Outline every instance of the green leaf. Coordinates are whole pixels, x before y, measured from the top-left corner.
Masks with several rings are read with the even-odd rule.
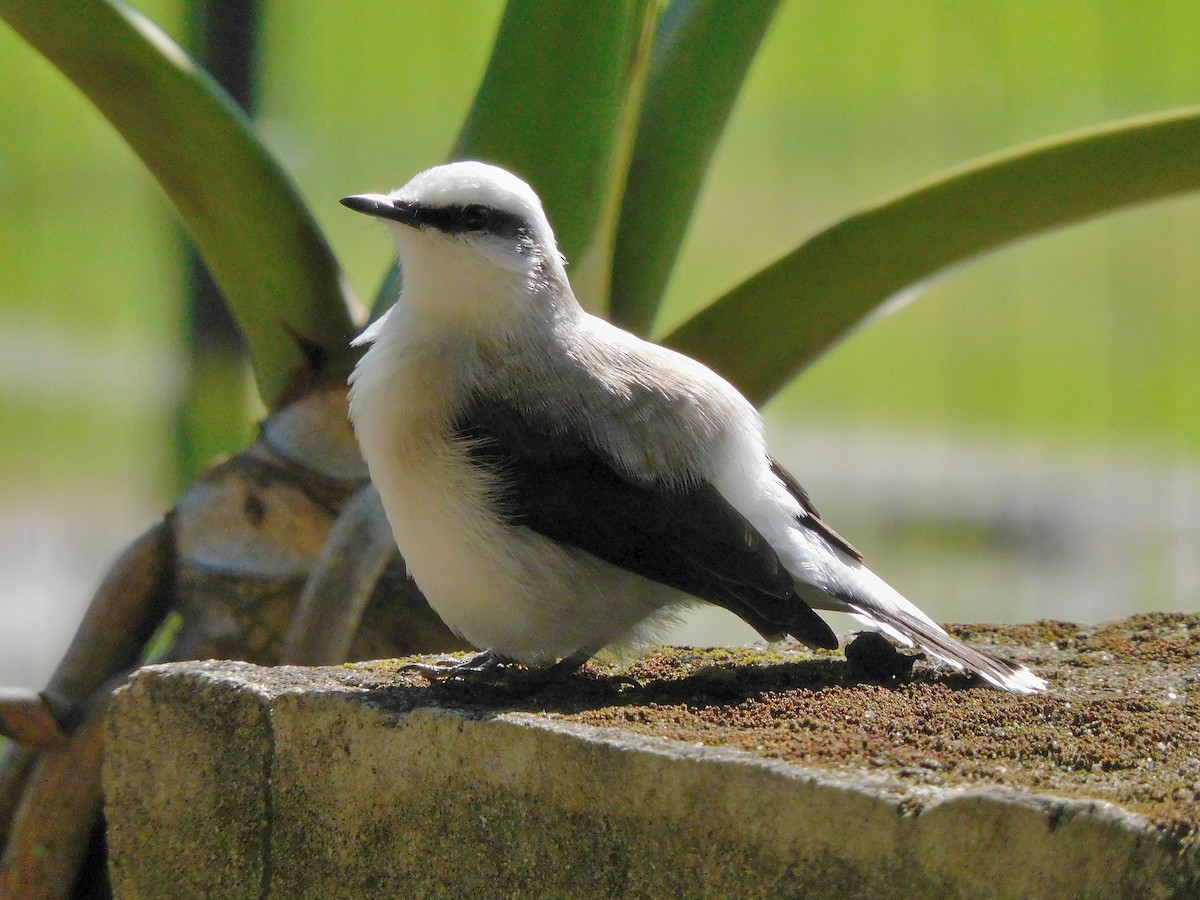
[[[547,3],[542,0],[508,0],[486,73],[452,154],[453,159],[477,159],[507,168],[531,184],[542,200],[563,251],[579,270],[603,236],[607,206],[614,205],[625,173],[620,156],[635,119],[629,108],[641,99],[639,72],[646,70],[654,8],[647,0],[578,0]],[[605,305],[606,296],[597,296],[590,277],[576,276],[572,280],[581,299],[594,309]],[[380,292],[374,313],[379,313],[395,300],[395,294]],[[395,275],[389,275],[384,289],[394,291]]]
[[[779,0],[744,0],[732,8],[728,0],[675,0],[664,14],[655,43],[645,100],[643,104],[618,227],[613,263],[611,315],[617,323],[639,332],[648,332],[675,263],[712,156],[742,84],[776,10]]]
[[[227,95],[161,30],[135,10],[109,0],[0,0],[0,16],[79,88],[120,133],[167,193],[222,289],[247,340],[264,403],[273,408],[302,380],[318,375],[339,376],[353,364],[348,342],[353,330],[349,309],[354,304],[331,252],[288,177],[252,133],[250,123]]]
[[[889,298],[916,289],[946,269],[1022,238],[1136,204],[1200,189],[1200,107],[1115,123],[1047,140],[968,164],[840,222],[805,241],[798,248],[721,297],[666,338],[664,342],[705,362],[734,382],[754,401],[763,402]]]

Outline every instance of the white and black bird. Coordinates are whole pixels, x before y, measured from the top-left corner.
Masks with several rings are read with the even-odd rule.
[[[669,614],[700,599],[732,611],[770,640],[789,634],[811,647],[835,649],[839,640],[813,608],[841,611],[958,669],[973,671],[1000,688],[1029,693],[1045,686],[1033,672],[958,641],[868,569],[853,546],[822,522],[804,490],[768,453],[759,412],[736,389],[701,363],[648,342],[585,312],[574,297],[550,224],[534,191],[514,174],[481,162],[460,162],[425,170],[392,194],[347,196],[342,204],[388,222],[398,247],[404,285],[397,303],[357,340],[371,344],[351,377],[351,419],[402,555],[428,602],[457,634],[487,653],[472,662],[487,669],[502,660],[572,669],[606,646],[647,642]]]

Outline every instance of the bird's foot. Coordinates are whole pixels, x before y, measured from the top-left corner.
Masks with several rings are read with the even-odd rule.
[[[398,671],[419,674],[432,682],[455,679],[460,680],[483,680],[484,676],[492,676],[516,662],[489,650],[465,660],[448,659],[434,663],[411,663],[400,667]]]
[[[486,651],[466,661],[449,660],[436,664],[414,663],[400,667],[399,671],[418,674],[432,682],[455,681],[515,689],[532,690],[542,687],[577,671],[591,658],[592,654],[582,651],[563,658],[548,666],[530,667],[491,651]],[[640,683],[630,677],[618,675],[611,680],[635,687],[641,687]]]

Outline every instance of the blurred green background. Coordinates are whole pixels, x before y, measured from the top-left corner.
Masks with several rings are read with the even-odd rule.
[[[938,619],[1007,621],[1044,617],[1094,621],[1143,609],[1195,609],[1200,591],[1200,304],[1200,200],[1156,204],[1022,244],[949,275],[830,353],[767,409],[774,448],[812,492],[826,517],[865,549],[874,567]],[[174,428],[184,372],[184,247],[165,200],[116,135],[62,77],[0,24],[0,617],[0,682],[41,684],[111,556],[172,502],[179,480]],[[1200,5],[1194,2],[883,0],[784,2],[720,147],[658,327],[660,331],[832,221],[952,165],[1029,140],[1130,115],[1200,102]],[[298,182],[362,298],[372,298],[392,253],[386,234],[336,203],[346,193],[394,189],[419,169],[444,161],[480,78],[503,4],[497,0],[460,0],[453,4],[359,0],[355,4],[267,3],[257,117],[266,141]],[[192,31],[182,2],[135,4],[183,43]],[[721,619],[690,627],[677,640],[736,640],[749,636]]]

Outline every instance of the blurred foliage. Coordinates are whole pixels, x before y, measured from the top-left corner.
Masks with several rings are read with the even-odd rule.
[[[638,333],[644,333],[652,322],[688,227],[712,157],[746,76],[778,6],[778,0],[747,0],[738,4],[738,16],[731,16],[724,0],[680,0],[666,8],[655,38],[647,89],[638,117],[636,140],[629,163],[615,239],[612,269],[611,320]]]
[[[931,281],[964,262],[1022,239],[1137,204],[1200,190],[1200,106],[1136,118],[1024,145],[937,175],[923,184],[838,221],[718,299],[664,339],[698,359],[708,360],[758,403],[770,397],[858,325],[913,300]],[[733,333],[741,338],[730,346]]]
[[[348,345],[353,333],[351,314],[355,299],[343,293],[344,283],[332,253],[281,165],[257,140],[250,122],[232,99],[158,25],[130,6],[108,0],[0,0],[0,16],[74,83],[119,132],[162,187],[216,279],[248,343],[262,400],[274,409],[313,368],[346,377],[354,360]]]
[[[548,5],[540,0],[511,0],[506,4],[486,71],[450,157],[454,159],[479,159],[505,167],[535,186],[547,210],[554,210],[555,232],[561,251],[577,263],[572,282],[580,301],[602,314],[607,304],[607,270],[611,255],[609,237],[647,70],[656,17],[654,5],[643,0],[615,0],[599,5],[583,2]],[[379,314],[394,303],[396,272],[392,271],[377,296],[374,313]],[[537,69],[532,71],[527,61],[537,59]],[[556,88],[570,83],[570,91]]]
[[[658,333],[829,223],[935,171],[1027,140],[1145,111],[1195,103],[1200,96],[1200,9],[1191,3],[1015,2],[965,6],[948,0],[882,0],[865,4],[819,2],[783,4],[732,114],[658,320]],[[1200,448],[1194,356],[1200,341],[1200,313],[1188,288],[1200,277],[1200,255],[1193,252],[1200,205],[1191,198],[1117,216],[1013,249],[943,280],[922,299],[845,343],[784,394],[779,406],[810,421],[830,417],[989,431],[1038,430],[1067,437],[1132,440],[1191,454]],[[0,456],[8,493],[74,479],[144,486],[161,471],[178,384],[180,262],[157,191],[121,142],[65,81],[10,32],[0,33],[0,313]],[[452,7],[364,0],[355,4],[268,4],[261,110],[264,139],[294,176],[362,296],[373,294],[392,251],[384,233],[359,217],[345,216],[335,200],[346,193],[388,189],[448,155],[483,73],[503,5],[497,0],[463,0]],[[177,37],[186,31],[177,3],[162,1],[138,6]]]

